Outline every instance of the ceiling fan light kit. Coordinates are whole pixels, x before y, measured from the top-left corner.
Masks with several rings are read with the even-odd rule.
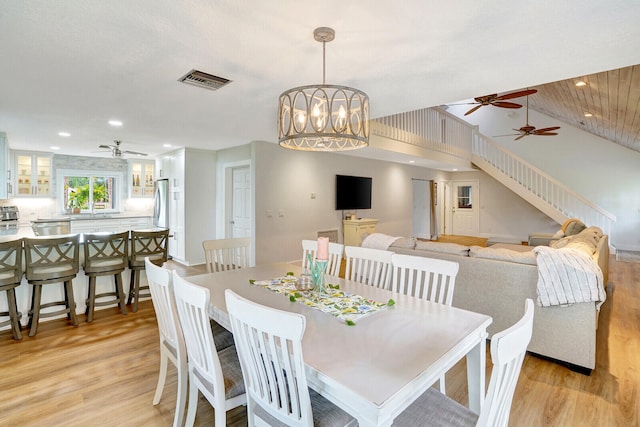
[[[121,145],[122,141],[118,140],[114,140],[114,145],[99,145],[98,148],[111,151],[112,157],[117,158],[121,158],[125,155],[143,156],[147,156],[149,154],[145,153],[127,150],[122,150]]]
[[[346,151],[366,147],[369,143],[369,98],[365,93],[357,89],[345,86],[329,85],[325,83],[325,44],[335,39],[335,31],[327,27],[321,27],[314,30],[314,39],[323,44],[323,84],[297,87],[287,90],[280,95],[278,105],[278,140],[281,147],[298,150],[311,151]]]

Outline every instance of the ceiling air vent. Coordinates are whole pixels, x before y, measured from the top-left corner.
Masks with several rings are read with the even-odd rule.
[[[188,84],[212,90],[216,90],[222,87],[231,82],[230,80],[200,71],[194,69],[179,79],[179,81]]]

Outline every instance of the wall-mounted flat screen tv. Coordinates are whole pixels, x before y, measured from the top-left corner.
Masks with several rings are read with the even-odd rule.
[[[371,209],[372,181],[372,177],[363,177],[340,175],[336,175],[336,210]]]

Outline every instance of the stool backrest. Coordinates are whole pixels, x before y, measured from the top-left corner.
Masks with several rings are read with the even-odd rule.
[[[127,267],[128,257],[129,231],[120,233],[108,234],[99,233],[95,234],[89,233],[83,235],[84,245],[84,269],[86,273],[90,273],[123,270]]]
[[[48,280],[77,275],[79,268],[79,235],[76,234],[59,237],[35,238],[24,238],[25,257],[26,267],[26,278],[31,281]]]
[[[23,243],[21,238],[17,240],[0,243],[0,286],[12,284],[20,283],[24,270],[23,272],[22,253],[23,255],[22,247]]]
[[[156,265],[161,265],[167,260],[168,246],[168,230],[149,231],[141,231],[131,230],[131,237],[130,264],[133,266],[143,267],[145,258],[148,257],[150,261]]]

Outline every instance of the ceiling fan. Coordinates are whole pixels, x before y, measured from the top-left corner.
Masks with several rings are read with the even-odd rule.
[[[140,156],[147,156],[147,154],[139,152],[126,150],[121,149],[121,140],[114,140],[114,145],[98,145],[100,149],[110,150],[113,157],[117,158],[121,158],[125,154]]]
[[[539,129],[537,129],[533,126],[529,125],[528,120],[528,96],[527,94],[526,107],[526,125],[518,129],[512,129],[520,133],[515,134],[499,135],[497,136],[516,136],[515,141],[529,135],[546,136],[551,136],[558,135],[558,132],[552,132],[561,128],[558,126],[550,127]]]
[[[513,99],[533,94],[538,91],[535,89],[528,89],[498,96],[498,94],[492,94],[474,98],[476,102],[464,104],[461,105],[471,105],[478,104],[464,114],[465,116],[474,112],[483,106],[492,105],[497,107],[514,109],[521,108],[521,104],[506,101],[506,100]]]

